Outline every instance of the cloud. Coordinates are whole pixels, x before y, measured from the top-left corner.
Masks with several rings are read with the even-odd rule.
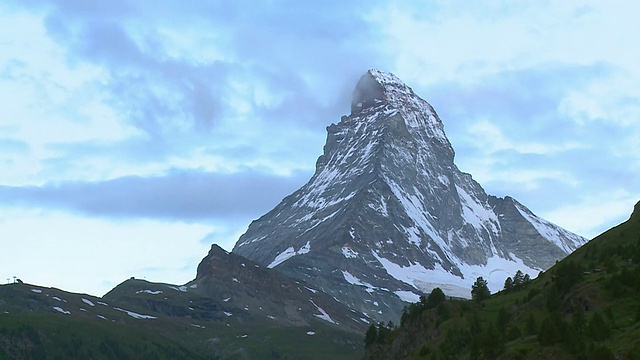
[[[592,149],[600,136],[599,129],[579,127],[572,118],[558,111],[565,98],[571,94],[576,87],[583,87],[604,80],[609,72],[608,67],[600,64],[585,66],[565,64],[556,64],[540,67],[495,73],[481,78],[476,82],[469,84],[446,82],[424,88],[421,92],[433,104],[443,120],[448,134],[456,151],[459,165],[487,182],[503,178],[505,174],[494,170],[507,170],[522,171],[524,167],[551,165],[562,160],[563,154],[584,154],[584,149]],[[564,173],[565,163],[562,168],[549,169],[551,174]]]
[[[8,152],[15,153],[26,153],[30,151],[29,145],[25,142],[21,140],[9,138],[0,138],[0,153],[4,153]]]
[[[596,193],[589,197],[578,199],[572,203],[561,204],[557,207],[547,211],[543,214],[551,218],[563,219],[565,225],[569,228],[581,229],[583,235],[592,238],[598,235],[604,231],[617,225],[622,221],[628,219],[635,205],[640,197],[640,192],[630,192],[622,189],[601,193]]]
[[[96,181],[133,174],[143,176],[182,167],[204,167],[209,171],[236,171],[243,167],[266,167],[277,174],[311,169],[324,140],[324,127],[348,112],[351,92],[359,76],[379,58],[380,49],[371,40],[379,30],[366,16],[372,3],[366,6],[333,2],[308,4],[286,1],[263,5],[240,2],[143,5],[119,0],[94,6],[75,1],[41,1],[32,3],[9,3],[8,20],[19,15],[29,20],[30,37],[39,39],[31,52],[20,52],[19,60],[24,60],[19,73],[29,77],[23,84],[25,101],[13,106],[9,114],[21,119],[20,134],[30,146],[38,149],[30,167],[31,184],[73,180]],[[30,43],[17,42],[11,51],[29,47]],[[7,180],[14,185],[25,178]]]
[[[342,73],[354,77],[365,69],[366,57],[374,51],[372,45],[362,41],[374,29],[356,13],[362,9],[346,4],[303,4],[296,2],[281,2],[270,4],[268,10],[254,4],[243,3],[162,5],[152,10],[125,2],[115,1],[104,9],[96,9],[74,2],[56,2],[46,15],[46,26],[50,35],[65,48],[70,61],[91,63],[102,67],[108,74],[103,89],[111,95],[109,101],[138,127],[153,137],[164,137],[179,131],[208,131],[218,123],[243,114],[243,109],[256,118],[295,121],[299,127],[312,122],[331,111],[337,100],[334,94],[345,92],[344,83],[334,81],[326,82],[327,75],[336,80]],[[299,110],[309,110],[304,117],[299,117]],[[280,113],[280,117],[266,116]]]
[[[129,176],[101,182],[67,182],[42,186],[14,187],[0,186],[0,196],[3,200],[3,205],[23,206],[50,209],[62,209],[91,216],[123,219],[147,218],[173,221],[196,222],[257,217],[274,207],[281,199],[302,185],[306,179],[305,173],[287,177],[249,170],[242,173],[224,174],[195,171],[176,170],[166,175],[154,177],[144,177]]]

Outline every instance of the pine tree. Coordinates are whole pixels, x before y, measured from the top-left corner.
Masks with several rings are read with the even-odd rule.
[[[378,333],[375,325],[372,323],[365,334],[365,345],[367,346],[373,344],[376,340],[378,336]]]
[[[472,286],[471,294],[473,300],[480,302],[490,297],[491,294],[488,285],[487,281],[482,278],[484,277],[478,277],[474,284]]]
[[[504,284],[504,290],[511,290],[513,287],[513,281],[511,277],[507,277]]]
[[[431,292],[426,300],[426,308],[429,309],[434,308],[438,305],[446,300],[445,294],[444,293],[440,288],[436,287]]]
[[[517,270],[516,274],[514,275],[513,282],[514,287],[520,287],[524,282],[524,275],[521,270]]]

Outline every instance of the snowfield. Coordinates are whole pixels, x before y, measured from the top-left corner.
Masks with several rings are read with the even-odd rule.
[[[372,253],[389,274],[394,278],[412,286],[424,294],[429,294],[434,288],[439,287],[449,297],[471,298],[471,287],[478,277],[483,277],[488,283],[489,288],[492,293],[502,290],[506,277],[512,277],[519,270],[533,278],[537,276],[540,270],[531,268],[526,265],[518,258],[511,254],[515,261],[508,260],[495,255],[488,260],[485,266],[462,264],[457,264],[463,274],[468,274],[465,278],[459,277],[447,271],[437,263],[435,269],[428,269],[418,263],[404,267],[378,255],[374,250]]]

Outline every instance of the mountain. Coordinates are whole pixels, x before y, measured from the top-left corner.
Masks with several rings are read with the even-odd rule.
[[[383,327],[371,328],[367,331],[365,359],[586,359],[640,359],[640,308],[637,303],[640,296],[640,201],[628,220],[596,237],[532,281],[510,289],[501,291],[480,303],[473,301],[448,300],[430,307],[423,303],[412,304],[403,316],[400,328]]]
[[[352,359],[362,357],[362,335],[371,321],[367,316],[349,308],[303,281],[292,279],[214,245],[198,267],[196,278],[183,285],[156,283],[132,278],[123,282],[101,298],[23,283],[0,285],[0,359],[12,358],[177,359],[298,359]]]
[[[384,321],[398,319],[404,306],[436,287],[441,287],[448,296],[469,298],[471,285],[479,275],[487,279],[492,290],[500,289],[505,279],[519,269],[534,276],[585,243],[585,239],[542,219],[511,197],[500,198],[488,195],[470,174],[462,173],[454,163],[454,151],[445,134],[443,124],[431,105],[416,95],[413,90],[392,74],[372,69],[361,78],[354,89],[350,115],[342,117],[339,123],[330,125],[323,154],[317,160],[315,173],[308,183],[285,199],[272,210],[251,224],[235,245],[234,252],[291,277],[307,281],[352,308]]]

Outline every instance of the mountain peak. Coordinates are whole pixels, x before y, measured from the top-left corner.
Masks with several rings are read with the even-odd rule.
[[[398,92],[404,95],[413,95],[413,91],[398,78],[394,74],[375,69],[369,69],[359,80],[353,92],[351,108],[351,113],[355,114],[366,108],[378,105],[398,96],[390,96],[392,92]]]
[[[437,115],[433,107],[426,101],[415,94],[412,88],[408,86],[401,80],[393,74],[376,69],[370,69],[359,80],[353,92],[350,117],[358,120],[377,118],[369,116],[379,113],[398,114],[402,119],[404,126],[412,136],[423,137],[434,139],[440,144],[453,160],[453,150],[444,132],[444,125]]]
[[[366,75],[372,76],[377,82],[383,86],[407,87],[405,83],[400,79],[392,73],[383,71],[378,69],[372,68],[367,71]]]
[[[489,196],[471,176],[460,171],[454,163],[454,152],[444,132],[444,126],[433,108],[393,74],[371,68],[359,81],[353,93],[352,113],[329,127],[323,154],[319,157],[315,173],[308,183],[285,199],[271,211],[252,223],[232,251],[285,274],[312,283],[352,307],[386,321],[398,317],[407,301],[412,302],[439,286],[448,296],[468,297],[472,283],[478,275],[486,277],[493,292],[501,288],[506,277],[518,270],[534,275],[582,244],[586,240],[537,217],[524,206],[511,198],[503,199]]]

